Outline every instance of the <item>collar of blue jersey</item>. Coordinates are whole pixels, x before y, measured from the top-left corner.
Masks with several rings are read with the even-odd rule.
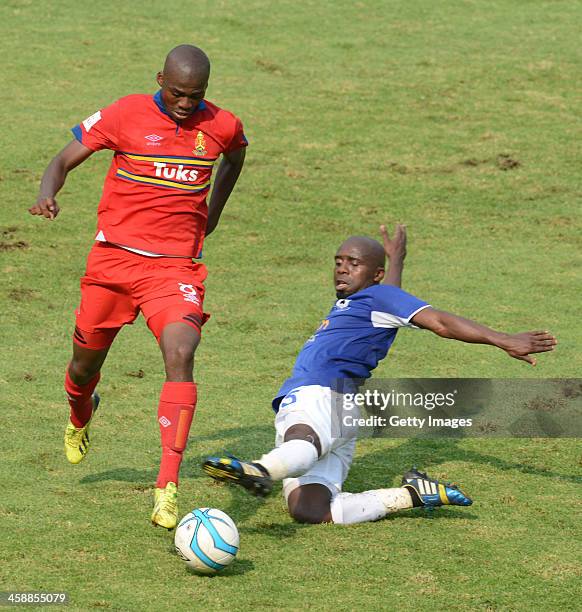
[[[161,89],[153,96],[154,101],[161,112],[169,117],[174,121],[174,119],[167,111],[161,96]],[[194,111],[194,112],[201,111],[206,109],[206,105],[203,99],[198,105]]]

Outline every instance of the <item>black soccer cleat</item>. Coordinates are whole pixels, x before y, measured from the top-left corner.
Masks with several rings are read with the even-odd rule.
[[[444,505],[449,505],[468,506],[474,502],[467,496],[455,485],[449,483],[443,484],[434,479],[430,478],[426,473],[421,473],[414,467],[403,475],[402,482],[402,486],[408,489],[415,503],[415,506],[421,505],[425,507],[436,507]]]
[[[231,455],[227,457],[208,457],[202,465],[203,471],[215,480],[237,484],[248,490],[252,495],[260,497],[266,497],[272,490],[272,480],[267,470],[261,464],[244,462]]]

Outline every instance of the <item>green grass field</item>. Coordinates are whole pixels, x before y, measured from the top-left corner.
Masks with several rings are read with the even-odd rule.
[[[560,347],[531,368],[491,348],[448,343],[427,333],[403,332],[375,375],[397,377],[575,378],[582,372],[580,310],[581,225],[580,220],[580,4],[547,0],[474,2],[316,1],[113,2],[5,0],[0,5],[4,66],[0,228],[2,335],[0,466],[0,590],[68,591],[71,610],[253,610],[257,609],[376,610],[579,610],[582,467],[577,439],[363,440],[345,488],[350,492],[392,485],[413,462],[440,478],[457,479],[476,501],[472,508],[410,513],[355,527],[297,525],[288,518],[279,490],[264,503],[203,477],[198,465],[207,454],[229,450],[250,458],[270,447],[274,437],[270,399],[291,368],[296,353],[332,304],[331,270],[335,248],[349,233],[376,235],[379,223],[407,222],[409,245],[404,287],[436,305],[510,332],[547,327],[557,335]],[[59,198],[63,213],[53,224],[28,215],[45,165],[70,138],[68,128],[123,94],[156,91],[154,76],[171,46],[191,41],[208,51],[214,66],[208,98],[242,117],[250,143],[245,170],[217,231],[206,243],[208,323],[195,365],[200,399],[182,474],[180,512],[205,505],[223,509],[235,519],[242,537],[239,559],[221,575],[209,579],[191,575],[172,551],[173,535],[148,525],[159,451],[156,405],[163,378],[161,356],[142,320],[121,333],[103,370],[101,414],[94,427],[92,454],[77,468],[66,464],[61,439],[68,412],[61,382],[69,356],[79,277],[94,234],[96,209],[110,154],[99,153],[72,174]]]

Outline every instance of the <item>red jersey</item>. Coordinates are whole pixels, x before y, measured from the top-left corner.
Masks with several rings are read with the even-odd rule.
[[[247,145],[241,121],[231,113],[203,100],[192,115],[182,122],[176,123],[165,110],[160,92],[154,96],[140,94],[124,97],[94,114],[72,129],[75,136],[82,144],[92,150],[110,149],[115,152],[106,178],[98,212],[98,231],[109,242],[164,255],[196,257],[202,248],[208,213],[206,199],[210,186],[213,166],[222,152],[227,153]]]

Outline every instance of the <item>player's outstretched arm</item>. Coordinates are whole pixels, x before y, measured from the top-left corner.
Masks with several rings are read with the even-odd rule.
[[[381,224],[380,229],[383,241],[384,250],[389,262],[388,269],[384,278],[384,284],[392,285],[397,287],[401,287],[402,275],[404,260],[406,256],[406,244],[407,238],[405,225],[397,224],[394,233],[394,237],[390,239],[386,226]]]
[[[453,339],[469,343],[487,344],[495,346],[503,350],[511,357],[525,361],[535,366],[537,361],[530,355],[554,350],[558,340],[547,331],[533,331],[515,334],[509,334],[498,332],[471,320],[428,307],[422,310],[412,318],[412,323],[419,327],[428,329],[441,337]]]
[[[245,157],[245,147],[224,154],[218,169],[208,207],[208,218],[206,232],[206,237],[216,228],[223,209],[237,181],[243,166]]]
[[[55,197],[64,184],[68,172],[86,160],[94,152],[75,139],[63,148],[50,162],[45,171],[41,180],[39,195],[35,204],[29,210],[29,214],[43,216],[48,219],[53,220],[58,214],[60,210]]]

